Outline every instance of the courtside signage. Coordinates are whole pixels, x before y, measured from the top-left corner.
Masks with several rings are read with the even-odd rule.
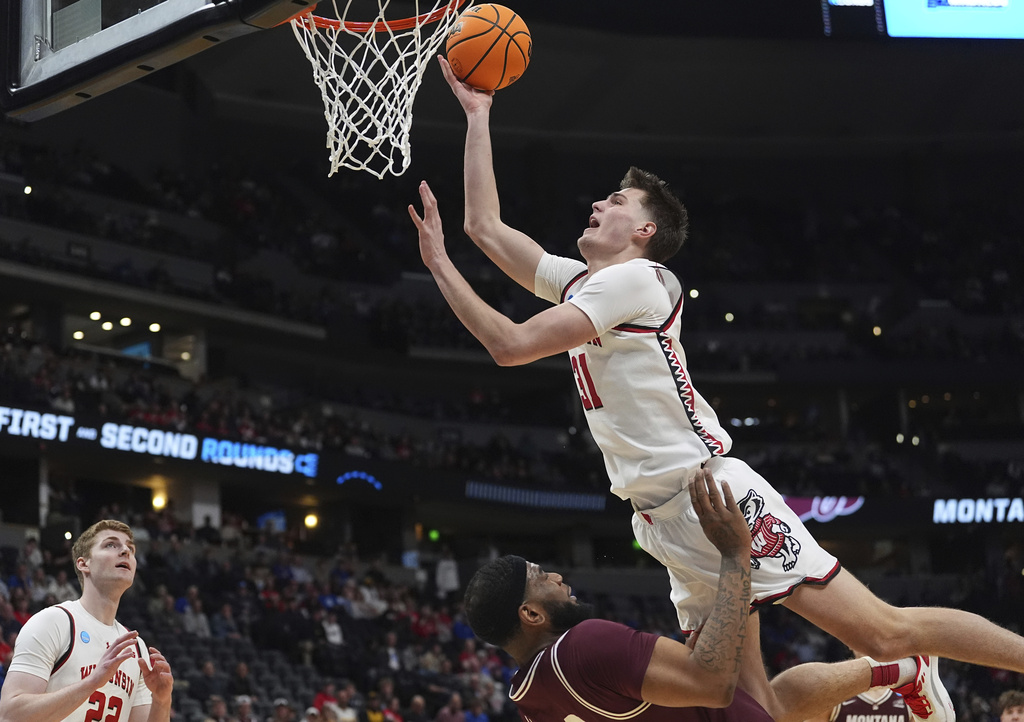
[[[78,425],[74,417],[19,408],[0,406],[0,435],[31,438],[61,443],[73,440],[97,444],[107,450],[211,463],[258,471],[285,474],[297,473],[310,478],[316,478],[320,456],[315,453],[299,454],[289,449],[241,442],[213,437],[198,437],[192,434],[125,424],[105,423],[98,428],[86,425]]]
[[[1024,522],[1024,498],[990,498],[938,499],[934,501],[933,524],[997,523],[1017,523]]]

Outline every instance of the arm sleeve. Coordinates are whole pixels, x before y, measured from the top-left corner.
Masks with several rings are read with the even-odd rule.
[[[658,636],[637,631],[623,625],[603,620],[589,620],[578,625],[571,631],[572,643],[567,649],[559,649],[559,657],[567,653],[569,662],[561,666],[572,671],[573,683],[578,688],[588,687],[596,691],[605,690],[630,699],[640,700],[643,682]]]
[[[562,302],[562,293],[565,288],[574,279],[587,271],[586,265],[578,261],[545,253],[538,264],[535,276],[535,284],[534,291],[536,296],[557,305]]]
[[[582,310],[590,319],[599,335],[623,323],[632,322],[644,326],[658,326],[671,308],[666,290],[646,266],[634,264],[617,264],[601,270],[594,274],[577,294],[567,300]]]
[[[71,643],[70,635],[71,631],[69,619],[65,612],[54,606],[42,610],[31,617],[18,634],[11,662],[8,671],[24,672],[48,680],[56,662],[68,649]]]

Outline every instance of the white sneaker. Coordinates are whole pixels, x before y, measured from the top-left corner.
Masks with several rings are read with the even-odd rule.
[[[903,696],[910,711],[912,719],[921,722],[955,722],[956,716],[950,697],[939,676],[937,666],[938,658],[933,656],[925,657],[917,656],[918,671],[913,681],[892,690]]]

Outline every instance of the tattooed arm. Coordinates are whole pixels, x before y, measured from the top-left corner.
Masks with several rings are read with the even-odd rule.
[[[722,554],[720,575],[715,604],[692,651],[687,646],[666,638],[658,639],[643,682],[642,695],[644,700],[659,705],[675,707],[691,706],[724,707],[731,703],[738,678],[751,596],[750,581],[750,531],[727,483],[723,482],[721,495],[709,471],[701,471],[689,488],[692,501],[705,534]]]

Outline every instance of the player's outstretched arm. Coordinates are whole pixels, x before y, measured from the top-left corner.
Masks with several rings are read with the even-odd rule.
[[[522,323],[516,323],[483,301],[452,263],[445,249],[443,231],[436,199],[425,181],[420,184],[419,190],[424,210],[422,219],[411,204],[407,210],[418,231],[421,257],[448,303],[463,324],[483,345],[499,365],[506,366],[526,364],[535,360],[566,351],[593,339],[597,334],[593,324],[585,313],[573,304],[561,304],[545,310]]]
[[[728,485],[724,483],[720,494],[710,471],[700,470],[689,488],[691,499],[705,534],[722,554],[719,582],[715,604],[692,651],[686,645],[664,638],[658,640],[642,687],[644,701],[666,706],[726,707],[731,703],[739,676],[750,601],[750,531]]]
[[[464,166],[465,208],[464,230],[481,250],[507,275],[529,291],[534,292],[536,269],[544,252],[542,247],[527,235],[505,224],[500,218],[500,203],[493,168],[493,157],[489,129],[489,115],[494,91],[479,91],[458,80],[445,58],[438,56],[443,74],[466,113],[467,129]]]
[[[48,680],[26,672],[12,671],[8,673],[0,695],[0,722],[49,722],[66,718],[90,698],[93,693],[110,679],[123,662],[132,657],[137,632],[129,632],[121,637],[105,651],[94,670],[79,682],[59,690],[46,692]]]

